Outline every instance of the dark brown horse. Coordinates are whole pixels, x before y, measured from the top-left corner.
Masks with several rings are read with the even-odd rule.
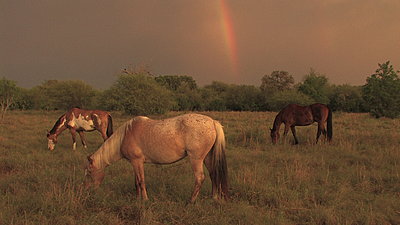
[[[49,150],[54,150],[58,135],[62,133],[65,129],[69,129],[71,133],[73,142],[73,150],[77,149],[76,148],[76,131],[79,134],[84,148],[87,148],[85,137],[83,131],[87,132],[97,130],[100,132],[104,141],[113,134],[112,117],[108,112],[97,110],[85,110],[77,108],[73,108],[61,116],[56,122],[51,130],[47,133],[48,145]]]
[[[285,124],[284,133],[284,137],[286,137],[290,127],[295,140],[295,144],[298,144],[298,140],[296,134],[295,126],[306,126],[310,125],[315,122],[319,123],[318,124],[318,128],[316,140],[317,143],[321,133],[326,137],[328,141],[331,141],[333,135],[332,120],[332,112],[330,108],[323,104],[318,103],[307,106],[302,106],[295,104],[290,104],[281,110],[275,118],[271,132],[271,137],[274,144],[278,141],[280,135],[279,134],[280,125],[283,123]],[[325,123],[327,124],[325,129]]]

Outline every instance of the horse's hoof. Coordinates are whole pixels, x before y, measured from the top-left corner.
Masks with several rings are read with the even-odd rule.
[[[195,201],[189,200],[187,200],[185,204],[185,206],[187,206],[195,204]]]

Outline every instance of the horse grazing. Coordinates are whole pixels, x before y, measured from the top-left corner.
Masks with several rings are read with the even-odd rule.
[[[127,159],[133,167],[135,175],[135,180],[136,194],[139,199],[140,195],[144,201],[148,199],[145,182],[144,169],[144,163],[161,164],[172,164],[188,156],[195,176],[195,183],[190,202],[194,202],[198,195],[202,184],[205,178],[203,170],[203,162],[209,172],[212,185],[212,196],[215,198],[228,198],[227,167],[225,153],[225,138],[222,126],[218,121],[214,120],[207,116],[198,114],[186,114],[163,120],[154,120],[141,116],[136,117],[126,122],[120,127],[115,132],[97,151],[88,157],[88,163],[85,170],[85,186],[90,187],[93,183],[97,188],[104,178],[104,169],[112,163],[123,158]]]
[[[57,138],[64,130],[69,129],[71,133],[73,142],[73,150],[77,149],[76,148],[76,133],[78,132],[82,142],[84,148],[87,148],[85,137],[83,131],[87,132],[97,130],[100,132],[104,141],[111,136],[113,132],[112,119],[111,115],[107,112],[98,110],[84,110],[77,108],[73,108],[61,116],[56,122],[51,130],[47,133],[48,145],[48,150],[54,150],[55,146],[57,142]]]
[[[322,132],[329,142],[331,141],[333,135],[332,120],[332,112],[330,108],[323,104],[318,103],[307,106],[302,106],[295,104],[290,104],[281,110],[276,116],[271,131],[271,135],[272,141],[275,145],[280,137],[279,132],[280,126],[283,122],[285,124],[284,133],[285,138],[290,128],[295,140],[295,144],[298,144],[298,140],[296,134],[295,126],[306,126],[310,125],[315,122],[319,123],[318,124],[318,129],[317,133],[316,144]],[[327,125],[327,131],[325,128],[325,122]]]

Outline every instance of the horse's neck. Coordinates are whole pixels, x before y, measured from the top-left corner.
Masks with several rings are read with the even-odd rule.
[[[279,132],[279,129],[282,123],[281,116],[281,114],[278,114],[275,118],[273,125],[273,128],[272,129],[277,132]]]
[[[63,131],[67,129],[67,127],[65,123],[64,125],[57,129],[55,133],[56,137],[57,136],[63,132]]]
[[[60,117],[55,124],[53,128],[50,132],[50,134],[55,134],[55,136],[57,136],[62,133],[66,128],[67,130],[66,122],[67,124],[66,117],[65,115],[64,115]]]
[[[96,166],[96,168],[101,169],[103,169],[107,167],[116,161],[120,160],[122,157],[118,147],[117,151],[114,151],[114,148],[106,148],[108,147],[103,145],[98,151],[93,154],[94,162]]]
[[[99,169],[103,169],[116,161],[120,160],[122,157],[121,150],[120,152],[122,142],[125,136],[126,131],[126,127],[130,124],[130,121],[129,121],[123,125],[116,130],[112,136],[106,140],[103,144],[93,155],[94,163],[95,163],[97,168]]]

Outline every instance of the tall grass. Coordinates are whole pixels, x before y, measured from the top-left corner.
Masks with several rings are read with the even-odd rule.
[[[145,202],[135,198],[133,171],[129,163],[122,160],[107,168],[104,182],[99,189],[86,191],[82,188],[83,168],[87,155],[93,153],[103,143],[99,133],[87,133],[88,149],[83,149],[79,142],[77,150],[73,152],[70,134],[66,130],[60,137],[55,151],[51,152],[47,150],[46,133],[62,112],[48,112],[30,111],[26,112],[10,112],[0,126],[0,224],[400,224],[400,153],[398,149],[400,142],[400,119],[374,119],[365,114],[334,113],[334,138],[331,144],[322,141],[315,145],[316,125],[297,128],[300,145],[291,146],[292,136],[276,145],[270,144],[269,129],[276,113],[270,112],[201,112],[220,121],[224,127],[228,146],[227,152],[231,200],[224,202],[217,202],[211,199],[210,181],[207,177],[196,204],[186,204],[194,185],[194,178],[188,161],[184,160],[172,165],[145,165],[147,187],[150,200]],[[113,115],[115,128],[130,118],[115,111]],[[176,115],[181,113],[172,112],[166,115],[153,117],[159,119]]]

